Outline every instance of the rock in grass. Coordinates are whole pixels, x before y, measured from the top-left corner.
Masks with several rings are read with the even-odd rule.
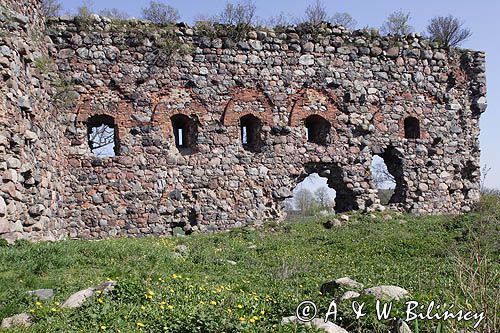
[[[54,296],[54,292],[53,289],[37,289],[39,290],[29,291],[27,292],[28,294],[36,296],[40,299],[42,300],[46,300],[50,299]]]
[[[327,294],[331,296],[334,296],[336,290],[340,287],[355,289],[359,289],[364,288],[362,284],[348,277],[344,277],[323,284],[320,288],[320,292],[325,295]]]
[[[337,280],[336,278],[335,283],[342,287],[349,288],[357,289],[361,289],[365,286],[364,285],[348,277],[343,277],[338,279]]]
[[[17,326],[22,326],[27,327],[31,326],[31,317],[26,313],[22,313],[3,319],[0,328],[5,329],[11,328]]]
[[[310,322],[303,322],[299,320],[296,316],[292,316],[288,317],[283,317],[280,325],[293,324],[299,324],[318,329],[328,333],[349,333],[345,329],[329,321],[325,322],[323,319],[317,318],[314,319]]]
[[[174,248],[174,249],[176,253],[185,254],[187,254],[188,250],[187,246],[182,244],[178,245]]]
[[[340,227],[342,225],[340,221],[337,219],[332,219],[334,220],[329,220],[324,223],[323,222],[323,226],[327,229],[330,229],[334,227]]]
[[[78,291],[70,296],[62,305],[63,308],[78,308],[82,306],[86,300],[94,295],[96,291],[100,291],[105,294],[113,290],[115,285],[116,285],[116,281],[108,281],[97,286]]]
[[[339,302],[343,301],[360,297],[360,294],[358,292],[352,291],[347,291],[338,299],[338,303]]]
[[[328,333],[348,333],[348,331],[341,327],[329,321],[325,322],[323,321],[325,320],[318,318],[314,318],[310,323],[306,323],[307,328],[308,327],[312,327],[318,329],[323,330]]]
[[[390,329],[390,333],[412,333],[412,332],[407,323],[403,320],[399,318],[392,320],[392,321]]]
[[[284,325],[292,323],[296,323],[298,322],[298,318],[295,316],[291,316],[287,317],[283,317],[281,321],[281,325]]]
[[[95,288],[86,288],[88,289],[81,290],[73,294],[62,304],[62,308],[78,308],[82,306],[87,299],[93,296],[95,292]]]
[[[382,286],[378,286],[366,289],[361,292],[361,295],[373,295],[376,299],[388,301],[395,300],[400,300],[405,298],[409,296],[409,292],[401,287],[395,286],[391,286],[384,285]]]

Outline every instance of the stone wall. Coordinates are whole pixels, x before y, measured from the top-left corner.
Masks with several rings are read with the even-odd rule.
[[[37,1],[2,1],[0,8],[0,71],[2,79],[0,89],[0,236],[11,241],[21,238],[38,239],[56,239],[66,234],[62,202],[64,198],[63,173],[65,161],[63,150],[66,141],[58,121],[59,117],[49,103],[50,86],[37,65],[48,59],[46,44],[51,41],[44,34],[45,20],[41,14]]]
[[[64,210],[65,231],[72,237],[96,238],[120,235],[171,234],[176,226],[188,233],[195,231],[215,231],[284,217],[283,203],[296,185],[308,175],[315,172],[328,179],[328,185],[336,190],[336,211],[381,209],[370,171],[373,155],[382,156],[397,181],[395,194],[391,200],[390,208],[417,213],[457,213],[469,211],[479,195],[479,118],[485,107],[484,53],[469,51],[446,51],[416,34],[397,39],[378,36],[374,31],[347,31],[340,27],[325,26],[313,33],[293,27],[284,32],[252,31],[241,41],[180,25],[175,28],[162,28],[140,21],[118,22],[95,17],[82,19],[54,18],[48,20],[49,53],[57,68],[58,82],[65,82],[66,93],[76,93],[76,102],[61,117],[47,117],[57,129],[51,134],[65,137],[43,143],[55,153],[53,159],[64,180],[64,198],[59,201]],[[88,142],[89,119],[93,121],[104,115],[115,127],[116,157],[98,158],[91,152]],[[180,122],[185,132],[187,145],[177,147],[175,137]],[[243,144],[241,124],[249,141]]]

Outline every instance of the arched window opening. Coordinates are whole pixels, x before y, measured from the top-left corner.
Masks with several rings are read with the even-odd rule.
[[[88,142],[91,152],[98,157],[112,157],[118,155],[118,132],[113,117],[106,115],[96,115],[89,118],[87,122],[87,130]]]
[[[318,115],[312,115],[307,117],[305,121],[305,125],[307,138],[308,142],[316,143],[317,144],[326,145],[328,141],[329,136],[331,127],[331,124],[327,120],[322,117]]]
[[[408,139],[419,139],[420,137],[420,124],[418,119],[414,117],[406,117],[404,121],[404,126],[405,138]]]
[[[374,155],[372,159],[371,170],[373,179],[373,183],[377,191],[380,202],[383,205],[387,205],[394,193],[396,182],[394,177],[388,170],[387,164],[385,163],[384,159],[377,155]]]
[[[250,114],[244,116],[240,118],[240,127],[241,141],[244,149],[251,151],[259,151],[262,145],[261,134],[261,129],[262,125],[260,120],[256,117]]]
[[[333,163],[309,163],[304,166],[304,172],[297,180],[297,185],[293,192],[293,196],[284,201],[286,211],[291,212],[290,215],[308,215],[317,213],[321,214],[336,213],[340,213],[359,209],[356,193],[353,190],[353,186],[346,179],[345,174],[339,166]]]
[[[196,143],[197,139],[197,127],[196,122],[191,119],[187,116],[182,114],[178,114],[171,117],[172,126],[174,137],[176,147],[180,149],[189,149],[194,147]]]
[[[322,214],[333,214],[335,205],[336,191],[328,186],[327,178],[321,177],[316,173],[312,173],[305,178],[294,188],[292,197],[285,200],[285,210],[290,216],[297,215],[305,216],[309,215],[313,215],[317,213]]]
[[[394,147],[389,147],[379,154],[373,156],[372,161],[371,169],[373,184],[377,190],[380,202],[384,205],[393,204],[400,204],[405,202],[406,194],[406,183],[404,179],[403,162],[401,155]]]

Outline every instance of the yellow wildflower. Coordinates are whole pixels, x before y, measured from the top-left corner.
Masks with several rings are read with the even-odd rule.
[[[136,322],[137,327],[142,328],[146,326],[141,322],[138,322],[137,324]]]
[[[246,320],[245,317],[240,317],[239,320],[243,322]]]
[[[168,305],[168,309],[172,310],[174,307],[173,305]]]
[[[240,309],[241,309],[244,307],[240,304],[239,304],[236,306]]]
[[[210,303],[211,305],[215,305],[218,303],[215,301],[211,301]]]
[[[103,332],[104,331],[108,328],[104,325],[101,325],[100,328]]]

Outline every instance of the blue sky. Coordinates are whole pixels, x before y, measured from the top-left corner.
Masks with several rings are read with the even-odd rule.
[[[410,12],[412,17],[411,23],[417,32],[423,32],[430,18],[435,16],[451,14],[464,20],[466,24],[473,32],[473,36],[463,44],[463,47],[487,52],[486,57],[488,88],[488,109],[481,119],[481,164],[492,168],[486,179],[486,186],[500,189],[500,156],[499,152],[500,136],[500,115],[497,111],[500,107],[500,98],[497,94],[500,90],[500,27],[497,20],[500,13],[500,0],[473,1],[467,0],[424,0],[416,1],[394,0],[378,0],[364,1],[360,0],[338,1],[324,0],[323,2],[330,13],[341,12],[348,12],[358,21],[358,27],[380,27],[388,15],[395,10],[401,10]],[[208,16],[220,12],[227,0],[172,0],[166,2],[178,9],[183,21],[190,23],[200,14]],[[307,6],[314,1],[274,0],[255,0],[259,17],[264,19],[283,12],[296,17],[302,16]],[[131,16],[140,17],[141,8],[146,6],[149,1],[139,0],[134,1],[116,0],[94,1],[93,7],[97,11],[104,8],[117,8],[127,13]],[[73,12],[83,2],[80,0],[62,0],[63,12]]]

